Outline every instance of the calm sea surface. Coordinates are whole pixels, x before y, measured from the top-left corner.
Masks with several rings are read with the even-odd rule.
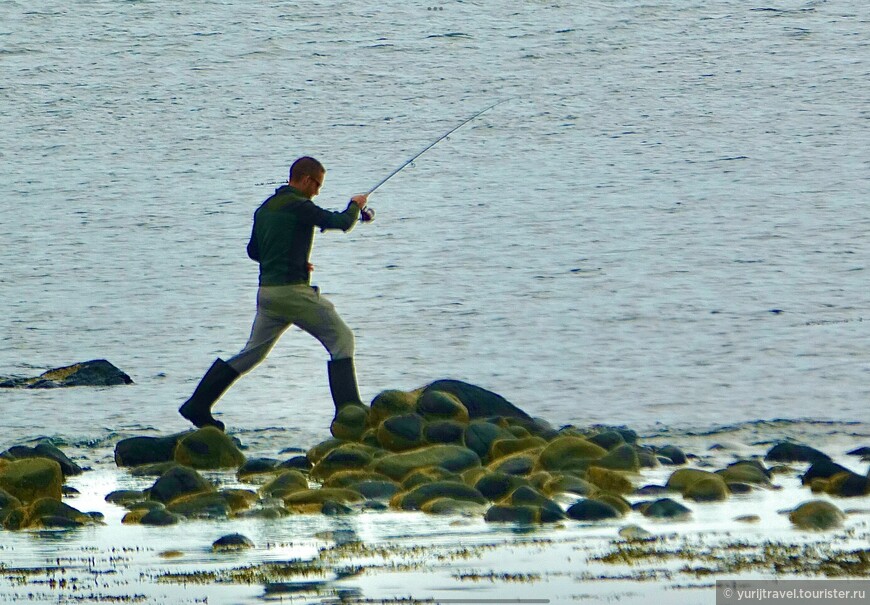
[[[235,0],[1,1],[0,13],[0,375],[29,375],[87,359],[106,358],[131,375],[136,385],[122,388],[0,392],[0,449],[43,435],[110,448],[119,436],[173,432],[187,428],[176,410],[216,356],[230,357],[244,345],[253,315],[258,266],[244,255],[253,212],[300,154],[316,155],[330,170],[318,204],[337,209],[472,114],[495,102],[504,101],[433,148],[371,196],[378,219],[351,232],[317,234],[314,279],[356,332],[360,388],[367,401],[386,388],[411,389],[446,376],[487,387],[553,424],[623,423],[648,434],[699,432],[786,418],[782,435],[865,435],[870,381],[870,205],[870,10],[864,0],[686,1],[245,2]],[[332,410],[326,379],[326,353],[314,339],[293,328],[266,361],[238,383],[216,408],[230,430],[268,454],[290,446],[307,447],[326,437]]]

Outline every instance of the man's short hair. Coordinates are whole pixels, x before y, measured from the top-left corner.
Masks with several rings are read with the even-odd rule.
[[[314,177],[318,177],[326,172],[322,164],[317,160],[311,157],[306,156],[298,159],[291,165],[289,173],[289,180],[294,181],[306,176]]]

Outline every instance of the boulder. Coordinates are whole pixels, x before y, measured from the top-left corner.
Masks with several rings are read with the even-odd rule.
[[[831,495],[843,497],[858,497],[870,494],[870,480],[866,477],[853,472],[841,472],[831,477],[827,482],[825,488],[825,492]]]
[[[528,436],[524,437],[507,439],[500,439],[493,442],[489,455],[490,460],[494,460],[520,452],[537,448],[540,450],[547,445],[546,439],[536,436]]]
[[[441,391],[455,396],[467,409],[470,418],[486,418],[496,416],[518,418],[531,421],[532,419],[527,413],[512,404],[503,397],[497,394],[477,386],[457,380],[445,380],[436,381],[426,386],[422,391],[424,395],[429,391]]]
[[[16,460],[32,458],[46,458],[58,462],[65,477],[78,475],[82,473],[83,469],[71,460],[58,448],[49,442],[43,441],[33,447],[25,446],[15,446],[3,453],[0,457],[12,460]]]
[[[464,445],[464,439],[465,425],[455,421],[447,420],[429,422],[424,426],[423,433],[424,440],[431,444],[435,444],[439,443]]]
[[[212,543],[212,550],[215,552],[221,552],[236,551],[254,548],[255,546],[252,540],[242,534],[236,533],[223,536]]]
[[[29,378],[9,378],[0,380],[0,388],[20,388],[37,389],[60,388],[79,386],[108,386],[132,384],[132,379],[126,374],[105,359],[97,359],[50,370],[37,377]]]
[[[370,448],[361,444],[350,442],[342,445],[332,450],[323,457],[311,470],[311,477],[318,480],[327,479],[332,473],[348,470],[357,470],[365,468],[370,465],[373,459],[373,452]]]
[[[469,413],[467,409],[456,396],[448,392],[431,389],[425,389],[421,395],[416,405],[417,412],[427,420],[452,420],[463,423],[467,423],[469,419]]]
[[[648,503],[644,503],[640,508],[641,513],[645,516],[651,518],[673,520],[680,520],[688,518],[691,514],[691,509],[688,508],[669,498],[663,498]]]
[[[620,494],[629,494],[634,491],[634,487],[630,480],[623,476],[617,471],[596,467],[592,467],[587,471],[586,478],[587,480],[605,491]]]
[[[710,502],[727,500],[730,494],[730,490],[721,476],[712,473],[710,476],[702,478],[692,483],[684,489],[683,496],[687,499],[699,502]]]
[[[732,464],[722,470],[715,472],[719,475],[728,483],[744,483],[767,486],[771,486],[770,475],[768,470],[762,465],[755,461],[740,461]]]
[[[288,470],[280,474],[261,488],[259,493],[264,496],[282,498],[296,492],[309,489],[308,481],[304,475],[300,472],[295,470]]]
[[[420,485],[440,481],[461,481],[461,476],[447,470],[442,467],[433,466],[427,467],[413,471],[404,477],[401,482],[401,485],[404,490],[410,490]]]
[[[690,468],[676,470],[672,473],[666,483],[666,487],[671,490],[677,491],[683,493],[693,484],[701,480],[713,478],[714,480],[718,477],[714,473],[703,470]],[[721,477],[717,478],[722,481]]]
[[[206,492],[215,492],[215,487],[192,468],[176,465],[164,473],[149,490],[149,498],[153,500],[167,504],[181,497]]]
[[[421,508],[422,511],[430,514],[445,515],[479,516],[485,513],[486,509],[486,505],[466,500],[457,500],[447,497],[440,497],[426,502]]]
[[[565,435],[552,440],[541,453],[539,459],[539,468],[542,470],[555,471],[569,469],[584,469],[588,467],[590,462],[602,458],[607,454],[607,450],[580,437],[569,435]]]
[[[365,499],[361,494],[352,490],[344,488],[323,488],[319,489],[309,489],[303,490],[290,494],[283,498],[285,507],[292,512],[303,512],[320,511],[324,503],[329,502],[336,502],[344,504],[360,502]]]
[[[546,481],[542,487],[543,492],[550,495],[563,494],[574,494],[583,496],[590,495],[599,490],[598,487],[586,480],[574,475],[568,474],[557,474]]]
[[[56,461],[43,458],[32,458],[8,462],[0,468],[0,487],[14,497],[26,504],[42,498],[50,498],[61,501],[62,493],[63,475],[60,464]]]
[[[515,506],[533,506],[545,511],[545,515],[547,519],[554,520],[558,518],[564,518],[565,514],[561,507],[554,501],[548,498],[531,486],[525,485],[517,488],[506,498],[499,504],[507,504]]]
[[[807,485],[811,484],[814,479],[829,479],[834,476],[843,473],[852,473],[851,470],[832,461],[823,459],[813,463],[807,471],[801,478],[802,484]]]
[[[366,499],[373,500],[389,500],[402,489],[399,484],[391,480],[365,479],[347,485],[346,487],[363,495]]]
[[[564,519],[564,513],[555,516],[551,510],[532,505],[520,505],[498,504],[490,507],[485,514],[485,520],[488,522],[501,522],[523,524],[533,524],[557,522]]]
[[[415,392],[407,392],[399,390],[386,390],[377,395],[371,403],[369,415],[369,422],[371,426],[378,426],[386,419],[393,416],[416,412],[416,404],[419,394]]]
[[[372,470],[385,475],[394,480],[400,481],[411,472],[417,469],[433,466],[441,467],[452,472],[460,472],[473,467],[482,465],[480,459],[475,452],[463,447],[454,445],[431,445],[412,451],[390,454],[375,461],[372,466]]]
[[[369,426],[369,408],[361,404],[348,403],[341,406],[337,411],[330,428],[331,434],[338,439],[356,441],[360,440]]]
[[[424,421],[423,417],[416,413],[405,414],[392,416],[383,421],[377,428],[377,442],[385,449],[392,451],[403,451],[417,448],[423,445],[423,433]]]
[[[21,506],[22,504],[20,500],[5,490],[0,488],[0,509],[17,508]]]
[[[500,458],[490,463],[487,468],[492,471],[519,476],[525,476],[534,472],[538,464],[538,458],[543,448],[536,448],[534,449],[521,451],[515,454]]]
[[[494,501],[500,500],[506,497],[516,489],[525,483],[521,478],[511,474],[497,471],[491,472],[488,471],[484,474],[473,484],[475,489],[489,500]]]
[[[76,527],[93,524],[94,518],[54,498],[40,498],[27,507],[25,519],[21,528],[53,528]]]
[[[272,458],[251,458],[246,460],[238,469],[236,475],[239,480],[247,480],[260,475],[271,475],[279,472],[280,461]]]
[[[121,440],[116,444],[114,457],[116,464],[120,467],[136,466],[173,461],[176,446],[180,439],[193,433],[193,430],[162,437],[139,436]]]
[[[482,460],[486,460],[493,445],[496,441],[506,439],[515,439],[514,435],[507,429],[494,423],[481,420],[476,420],[469,423],[465,429],[464,438],[465,445],[479,456]]]
[[[678,447],[671,445],[666,445],[656,449],[656,453],[660,458],[665,458],[667,464],[678,465],[687,464],[687,458],[684,452]]]
[[[592,462],[590,465],[608,469],[635,472],[639,470],[640,466],[640,458],[634,446],[624,443],[611,449],[602,457]]]
[[[789,513],[789,519],[797,528],[807,530],[816,530],[820,531],[838,528],[842,525],[845,515],[841,510],[834,505],[824,500],[813,500],[801,504]]]
[[[569,507],[567,511],[567,515],[570,519],[585,521],[596,521],[619,518],[622,516],[618,510],[609,504],[598,500],[590,499],[583,499]]]
[[[481,505],[488,503],[487,498],[474,488],[457,481],[436,481],[436,482],[420,485],[405,493],[396,494],[391,501],[391,506],[404,510],[421,510],[426,503],[439,498],[448,498],[452,500],[472,502]]]
[[[132,503],[139,502],[147,498],[147,494],[140,490],[116,490],[106,495],[104,499],[107,502],[120,505],[126,505]]]
[[[598,445],[606,450],[609,450],[626,443],[621,433],[613,430],[606,430],[587,438],[588,441],[597,445]]]
[[[167,526],[176,524],[182,521],[184,517],[159,508],[146,511],[141,515],[137,515],[137,511],[131,512],[122,519],[122,523],[138,522],[143,525],[152,526]],[[135,515],[139,518],[135,521],[127,521],[128,517]]]
[[[165,507],[169,512],[187,518],[210,519],[223,519],[228,518],[231,512],[231,508],[226,498],[216,492],[199,493],[178,497]]]
[[[245,458],[232,439],[222,431],[212,426],[207,426],[185,436],[180,439],[176,447],[174,457],[175,461],[182,465],[197,469],[207,469],[238,468],[244,463]]]
[[[806,462],[815,463],[824,460],[829,461],[831,457],[812,447],[791,442],[780,442],[772,447],[767,453],[765,457],[765,461],[788,462]]]

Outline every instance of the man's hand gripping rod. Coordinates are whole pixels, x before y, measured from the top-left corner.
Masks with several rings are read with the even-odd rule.
[[[495,103],[476,113],[431,143],[392,172],[370,189],[365,195],[368,196],[430,149],[453,133],[491,109],[507,100],[505,99]],[[361,209],[360,221],[365,222],[370,222],[374,220],[375,213],[372,208],[366,206]]]

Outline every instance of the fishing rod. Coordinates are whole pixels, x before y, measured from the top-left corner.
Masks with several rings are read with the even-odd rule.
[[[450,130],[428,145],[389,174],[368,191],[365,195],[370,195],[375,191],[421,156],[440,142],[464,126],[498,105],[507,101],[509,99],[503,99],[477,112]],[[375,214],[374,210],[366,205],[361,211],[360,221],[365,222],[370,222],[374,220]]]

